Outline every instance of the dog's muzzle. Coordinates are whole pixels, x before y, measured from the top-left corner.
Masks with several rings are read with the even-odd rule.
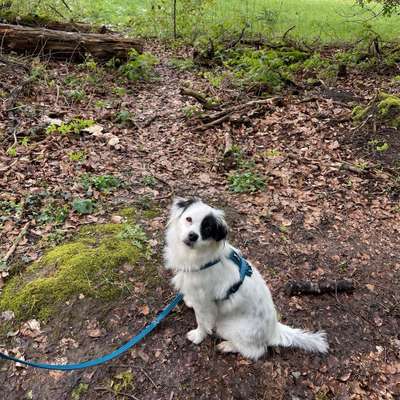
[[[192,248],[193,247],[195,242],[198,240],[199,236],[198,234],[194,232],[190,232],[188,235],[188,236],[184,241],[184,243],[188,246]]]

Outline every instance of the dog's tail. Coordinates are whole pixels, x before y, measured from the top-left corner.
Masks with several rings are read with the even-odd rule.
[[[286,347],[296,347],[301,348],[307,351],[313,352],[317,352],[326,353],[329,347],[327,340],[327,336],[324,331],[312,332],[290,327],[286,325],[282,324],[278,322],[275,336],[269,345],[278,345]]]

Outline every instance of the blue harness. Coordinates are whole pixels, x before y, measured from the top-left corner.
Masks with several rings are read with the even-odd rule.
[[[226,300],[233,294],[237,292],[240,287],[243,283],[246,276],[250,277],[252,274],[252,268],[246,259],[233,250],[229,253],[228,259],[235,263],[238,268],[240,277],[239,281],[237,282],[229,288],[224,298],[220,299],[217,299],[217,301],[221,301]],[[213,266],[221,261],[221,259],[216,259],[204,265],[200,269],[200,271],[207,269]]]
[[[156,318],[136,335],[126,343],[114,351],[99,358],[75,364],[49,364],[23,360],[0,352],[0,359],[16,362],[25,365],[37,368],[51,370],[69,371],[83,369],[100,365],[113,359],[119,356],[134,346],[157,327],[166,316],[182,301],[183,297],[182,293],[178,293],[172,301],[158,314]],[[219,300],[226,300],[239,289],[246,276],[252,276],[252,271],[251,267],[245,259],[232,250],[228,258],[234,262],[238,266],[240,275],[240,280],[231,287],[224,298]],[[208,263],[202,266],[200,270],[206,269],[218,263],[220,259]]]

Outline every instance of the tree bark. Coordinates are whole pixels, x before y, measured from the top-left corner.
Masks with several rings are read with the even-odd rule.
[[[6,24],[0,24],[0,33],[2,49],[27,54],[39,56],[44,56],[56,59],[61,59],[82,60],[88,54],[97,59],[103,60],[107,60],[115,57],[121,59],[127,59],[129,50],[134,49],[139,52],[143,52],[143,41],[136,39],[130,39],[115,35],[98,34],[92,33],[68,32],[36,27],[28,27]]]

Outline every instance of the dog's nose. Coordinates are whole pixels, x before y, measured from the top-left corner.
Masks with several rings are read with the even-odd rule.
[[[198,241],[196,240],[200,237],[199,236],[198,234],[194,232],[190,232],[188,236],[188,239],[192,242]]]

